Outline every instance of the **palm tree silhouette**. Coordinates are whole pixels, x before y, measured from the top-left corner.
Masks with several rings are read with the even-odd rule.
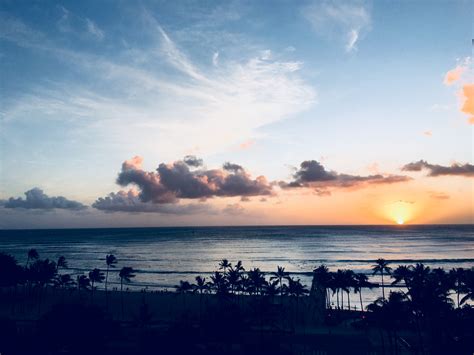
[[[264,273],[261,272],[259,268],[253,268],[255,269],[249,271],[248,274],[249,283],[250,289],[251,292],[255,292],[257,294],[262,294],[263,288],[263,287],[266,283],[265,276],[264,278]]]
[[[373,284],[369,283],[367,275],[360,273],[356,273],[354,277],[355,282],[354,291],[355,293],[359,293],[359,296],[361,311],[364,312],[363,304],[362,299],[362,288],[369,287],[373,286],[371,285]]]
[[[277,271],[272,273],[273,277],[272,275],[270,278],[271,281],[276,280],[278,280],[279,287],[280,293],[281,293],[283,286],[283,279],[287,278],[289,274],[287,273],[289,272],[285,272],[285,268],[280,266],[277,266]]]
[[[78,289],[79,291],[83,289],[87,290],[90,286],[90,279],[85,275],[78,275],[77,278],[77,283]]]
[[[96,268],[89,272],[89,278],[91,282],[91,301],[93,301],[94,289],[94,284],[97,283],[101,283],[105,278],[104,273],[100,270]]]
[[[223,270],[223,273],[226,274],[227,270],[227,269],[231,267],[231,263],[227,260],[229,259],[222,259],[220,263],[219,264],[219,270]]]
[[[223,294],[227,293],[228,289],[227,285],[227,281],[223,274],[217,271],[210,278],[211,280],[209,284],[210,288],[214,289],[217,295],[218,294]]]
[[[465,303],[468,300],[474,301],[474,268],[469,270],[464,271],[462,291],[465,293],[465,296],[461,299],[460,303],[461,305]]]
[[[131,279],[135,277],[134,270],[132,267],[122,267],[122,268],[119,273],[120,281],[120,285],[121,303],[121,307],[122,319],[124,315],[123,292],[123,284],[124,282],[129,283],[131,282]]]
[[[33,249],[28,250],[27,257],[26,267],[28,267],[31,260],[37,260],[39,258],[39,254],[36,249],[32,248]]]
[[[60,256],[57,261],[56,265],[57,269],[56,271],[59,272],[59,268],[68,268],[68,264],[66,258],[64,256]]]
[[[460,295],[463,289],[466,272],[464,268],[454,268],[449,273],[453,283],[457,298],[457,306],[459,309],[460,305]]]
[[[109,268],[114,268],[117,261],[116,257],[112,254],[108,254],[107,256],[106,254],[106,261],[107,269],[106,267],[105,285],[105,292],[107,293],[108,280]]]
[[[384,284],[384,273],[390,274],[391,272],[391,267],[388,266],[389,262],[382,258],[380,258],[375,261],[375,265],[372,266],[373,273],[374,275],[378,273],[381,275],[382,291],[382,295],[383,299],[385,299]]]
[[[330,304],[330,299],[328,290],[331,284],[332,278],[332,274],[330,273],[328,268],[324,265],[320,265],[320,266],[313,270],[313,279],[314,283],[313,283],[312,287],[317,285],[323,288],[324,288],[325,295],[326,299],[326,308],[328,308]]]
[[[348,308],[350,310],[351,310],[350,299],[350,291],[351,287],[355,287],[356,283],[355,282],[355,273],[351,270],[345,270],[343,271],[344,275],[344,292],[345,290],[347,294]]]

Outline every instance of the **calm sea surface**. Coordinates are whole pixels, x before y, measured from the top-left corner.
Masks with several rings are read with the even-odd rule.
[[[14,255],[20,263],[25,263],[27,250],[36,247],[41,257],[55,260],[63,254],[68,261],[71,273],[89,272],[92,268],[105,268],[105,254],[113,253],[118,259],[117,267],[111,277],[111,282],[118,282],[117,270],[123,266],[130,266],[137,270],[137,276],[130,287],[149,288],[171,288],[182,280],[192,280],[199,274],[204,276],[216,270],[219,260],[226,258],[231,262],[242,261],[246,269],[257,267],[266,272],[274,271],[279,264],[307,284],[311,282],[310,272],[317,266],[324,263],[332,270],[348,268],[358,272],[370,273],[370,267],[375,259],[384,258],[391,261],[394,267],[400,264],[411,264],[422,262],[432,267],[442,267],[448,269],[455,267],[474,267],[474,225],[424,226],[339,226],[323,227],[319,226],[291,227],[237,227],[106,229],[44,230],[0,231],[0,251]]]

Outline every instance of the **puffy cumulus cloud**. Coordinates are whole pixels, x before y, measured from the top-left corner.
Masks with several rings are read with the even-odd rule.
[[[143,202],[139,197],[138,191],[132,190],[126,191],[121,190],[115,193],[111,193],[105,197],[98,198],[91,206],[97,209],[106,212],[153,213],[170,214],[181,215],[194,214],[204,212],[208,213],[212,212],[212,208],[206,205],[198,204],[156,204],[148,202]]]
[[[188,156],[182,160],[176,161],[171,164],[160,163],[156,171],[148,172],[141,168],[142,157],[135,157],[122,163],[122,169],[117,178],[117,183],[122,186],[126,186],[130,184],[137,186],[140,191],[138,196],[142,202],[151,202],[160,204],[175,203],[180,199],[203,199],[215,197],[252,196],[267,196],[273,194],[272,186],[263,175],[253,179],[247,171],[240,165],[231,163],[225,163],[222,169],[208,169],[199,168],[202,164],[202,160]]]
[[[464,102],[461,111],[466,114],[470,116],[468,120],[469,124],[474,124],[474,84],[467,84],[463,86],[462,90],[462,94]]]
[[[76,201],[70,200],[62,196],[50,197],[43,192],[44,191],[36,187],[32,189],[25,192],[26,199],[20,197],[16,198],[12,197],[5,201],[2,201],[3,207],[13,209],[18,208],[27,209],[50,210],[54,209],[77,210],[81,210],[87,207],[81,203]]]
[[[345,174],[338,173],[334,171],[327,171],[322,164],[315,160],[309,160],[301,162],[300,166],[293,175],[293,181],[289,182],[280,182],[279,185],[283,188],[301,188],[299,187],[313,188],[317,195],[322,196],[330,195],[328,188],[339,188],[360,187],[364,185],[371,185],[388,184],[408,181],[408,180],[412,179],[406,176],[398,175],[389,175],[385,176],[381,174],[377,174],[364,176]]]
[[[403,166],[402,169],[403,171],[418,172],[423,170],[427,170],[428,172],[427,176],[434,177],[452,175],[457,176],[474,177],[474,165],[468,163],[462,164],[458,163],[454,163],[450,166],[446,166],[431,164],[423,160],[418,160],[420,161],[410,163]]]

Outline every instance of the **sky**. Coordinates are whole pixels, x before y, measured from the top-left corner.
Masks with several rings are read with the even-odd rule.
[[[455,223],[474,223],[474,169],[473,162],[474,86],[472,66],[472,2],[468,1],[231,1],[1,1],[0,10],[0,229],[19,228],[118,227],[204,225]]]

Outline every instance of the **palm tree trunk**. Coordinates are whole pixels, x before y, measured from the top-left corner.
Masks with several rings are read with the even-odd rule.
[[[361,293],[362,289],[361,287],[359,291],[359,295],[360,301],[361,311],[364,312],[362,299],[362,295]]]
[[[349,311],[351,310],[350,299],[350,291],[347,292],[348,303],[348,307]]]
[[[344,292],[345,291],[341,290],[341,310],[345,309],[344,308],[344,300],[343,298]]]
[[[124,316],[123,298],[123,280],[121,277],[121,291],[120,289],[121,297],[121,306],[122,320]]]
[[[382,287],[382,291],[383,299],[385,300],[384,285],[383,271],[382,270],[381,275]]]

